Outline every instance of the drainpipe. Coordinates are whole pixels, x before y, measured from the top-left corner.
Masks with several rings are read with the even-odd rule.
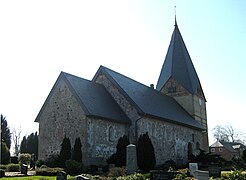
[[[144,117],[143,116],[139,117],[139,118],[135,120],[135,142],[137,145],[138,135],[138,129],[137,122]]]

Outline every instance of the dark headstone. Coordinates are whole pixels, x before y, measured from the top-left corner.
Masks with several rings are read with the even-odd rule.
[[[150,172],[150,180],[171,180],[173,179],[175,174],[172,172],[168,172],[160,170],[153,170],[151,171]]]
[[[221,170],[219,166],[212,166],[208,168],[209,170],[209,176],[215,178],[220,178],[221,176]]]
[[[67,176],[66,172],[62,171],[59,171],[57,174],[56,180],[67,180]]]
[[[27,175],[28,167],[26,164],[22,164],[21,167],[21,174]]]
[[[5,171],[2,169],[0,169],[0,178],[5,176]]]

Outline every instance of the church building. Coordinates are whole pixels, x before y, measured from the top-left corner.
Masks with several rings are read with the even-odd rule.
[[[206,99],[201,84],[186,47],[176,22],[175,20],[175,24],[169,47],[157,82],[156,89],[153,85],[147,86],[120,73],[103,66],[99,67],[92,80],[88,80],[65,72],[61,72],[36,118],[35,122],[39,122],[39,144],[38,153],[40,161],[48,158],[52,155],[59,154],[61,148],[61,144],[65,136],[70,138],[71,144],[73,146],[76,138],[80,138],[82,146],[82,160],[84,165],[103,165],[110,156],[116,152],[116,145],[120,137],[127,135],[131,144],[136,144],[139,136],[147,132],[154,147],[156,160],[156,164],[162,164],[168,160],[172,160],[179,164],[184,164],[188,162],[188,154],[197,154],[199,149],[208,150],[207,116],[206,113]]]

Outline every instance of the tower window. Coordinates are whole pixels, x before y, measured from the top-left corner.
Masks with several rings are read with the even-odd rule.
[[[168,93],[176,93],[176,87],[168,87]]]

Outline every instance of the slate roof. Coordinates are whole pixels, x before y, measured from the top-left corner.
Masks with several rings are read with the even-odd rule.
[[[223,147],[229,151],[232,152],[237,152],[235,149],[237,148],[244,149],[246,148],[245,145],[241,144],[243,143],[234,142],[218,141],[215,142],[215,143],[210,146],[211,147]]]
[[[169,121],[169,122],[183,125],[198,129],[204,129],[204,127],[199,123],[182,108],[173,98],[166,95],[152,88],[142,84],[119,73],[109,69],[103,66],[101,66],[96,74],[93,79],[94,81],[100,72],[104,73],[128,100],[138,111],[139,114],[153,117],[157,118],[161,120]]]
[[[175,27],[172,36],[170,44],[166,55],[165,60],[160,73],[156,88],[157,90],[161,90],[162,88],[165,84],[171,77],[173,78],[192,94],[194,94],[199,86],[202,89],[199,79],[189,54],[182,37],[177,24],[175,22]]]
[[[58,83],[60,79],[64,79],[73,94],[77,99],[84,111],[87,116],[91,116],[98,117],[122,123],[130,123],[129,119],[120,108],[107,91],[103,85],[75,76],[64,72],[61,72],[60,76],[59,76],[56,84]],[[37,120],[35,121],[38,121],[38,117]]]

